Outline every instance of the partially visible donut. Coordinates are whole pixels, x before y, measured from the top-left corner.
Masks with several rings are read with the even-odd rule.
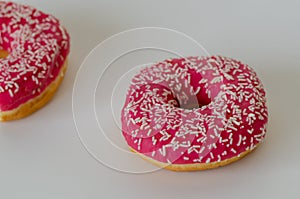
[[[265,91],[261,82],[254,71],[248,66],[236,60],[220,56],[210,57],[192,57],[167,60],[150,67],[144,69],[133,78],[122,111],[122,132],[131,150],[137,153],[147,160],[161,167],[172,170],[181,171],[201,170],[219,167],[238,160],[253,150],[264,140],[268,118]]]
[[[45,105],[52,97],[63,79],[64,74],[67,67],[67,58],[70,48],[70,39],[67,32],[56,18],[29,6],[21,5],[16,3],[0,1],[0,121],[5,121],[19,119],[24,117],[32,113]]]

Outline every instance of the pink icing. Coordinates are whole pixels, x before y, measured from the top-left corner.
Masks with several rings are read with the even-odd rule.
[[[128,145],[140,153],[160,162],[176,164],[185,164],[219,162],[239,155],[243,152],[254,149],[264,139],[268,120],[265,92],[262,84],[254,71],[246,65],[236,60],[219,56],[210,57],[192,57],[168,60],[144,69],[132,79],[132,83],[128,92],[125,104],[122,110],[122,131]],[[196,104],[199,107],[185,108]]]
[[[70,48],[70,39],[68,34],[57,19],[52,16],[39,11],[31,7],[10,2],[4,2],[0,1],[0,50],[5,50],[9,52],[9,56],[0,60],[0,111],[7,111],[12,110],[41,94],[56,78],[65,62]]]

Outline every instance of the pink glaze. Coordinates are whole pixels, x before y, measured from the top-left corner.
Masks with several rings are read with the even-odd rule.
[[[0,50],[5,50],[9,52],[9,56],[0,60],[0,111],[8,111],[16,108],[41,94],[56,78],[65,62],[70,49],[69,36],[58,20],[52,16],[39,11],[31,7],[9,2],[4,2],[0,1]]]
[[[219,56],[210,57],[192,57],[168,60],[144,69],[136,76],[132,80],[122,112],[122,131],[128,145],[137,151],[155,160],[166,163],[179,164],[206,163],[222,161],[239,155],[243,152],[254,149],[265,137],[268,114],[265,93],[261,82],[254,71],[246,65],[236,60]],[[194,108],[186,109],[190,105],[194,105]]]

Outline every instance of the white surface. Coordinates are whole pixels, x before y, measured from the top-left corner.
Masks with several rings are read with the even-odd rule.
[[[55,0],[49,1],[25,0],[20,2],[30,4],[61,19],[72,35],[72,49],[69,68],[66,78],[55,98],[50,104],[35,114],[25,119],[0,125],[0,198],[59,198],[128,198],[188,198],[299,198],[300,158],[299,110],[300,61],[299,57],[300,47],[299,1],[276,2],[272,1],[212,1],[197,1],[186,3],[175,3],[171,1],[119,1],[87,1]],[[267,91],[270,119],[266,142],[252,154],[238,162],[223,168],[202,172],[178,173],[162,170],[152,173],[136,175],[117,172],[100,164],[88,154],[79,141],[72,116],[72,91],[76,73],[86,55],[100,42],[112,35],[127,29],[144,26],[157,26],[175,29],[191,36],[203,45],[212,54],[220,54],[236,58],[254,67],[262,80]],[[87,118],[85,122],[87,125],[91,118]]]

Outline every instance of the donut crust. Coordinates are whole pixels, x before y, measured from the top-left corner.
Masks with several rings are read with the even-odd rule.
[[[212,169],[217,168],[234,162],[241,159],[255,149],[245,151],[238,156],[235,156],[231,158],[218,162],[205,163],[185,164],[170,164],[158,161],[151,158],[145,155],[140,153],[133,149],[134,148],[129,147],[132,152],[136,153],[143,159],[157,166],[168,170],[181,172],[188,171],[194,171]]]
[[[22,104],[16,108],[12,110],[6,111],[0,111],[0,121],[3,122],[14,120],[17,120],[25,117],[35,112],[46,105],[52,98],[56,92],[62,82],[64,78],[64,75],[66,71],[68,63],[67,58],[59,73],[55,80],[49,85],[47,87],[41,94],[34,98]]]
[[[0,60],[1,58],[5,58],[10,54],[5,50],[0,50]]]

